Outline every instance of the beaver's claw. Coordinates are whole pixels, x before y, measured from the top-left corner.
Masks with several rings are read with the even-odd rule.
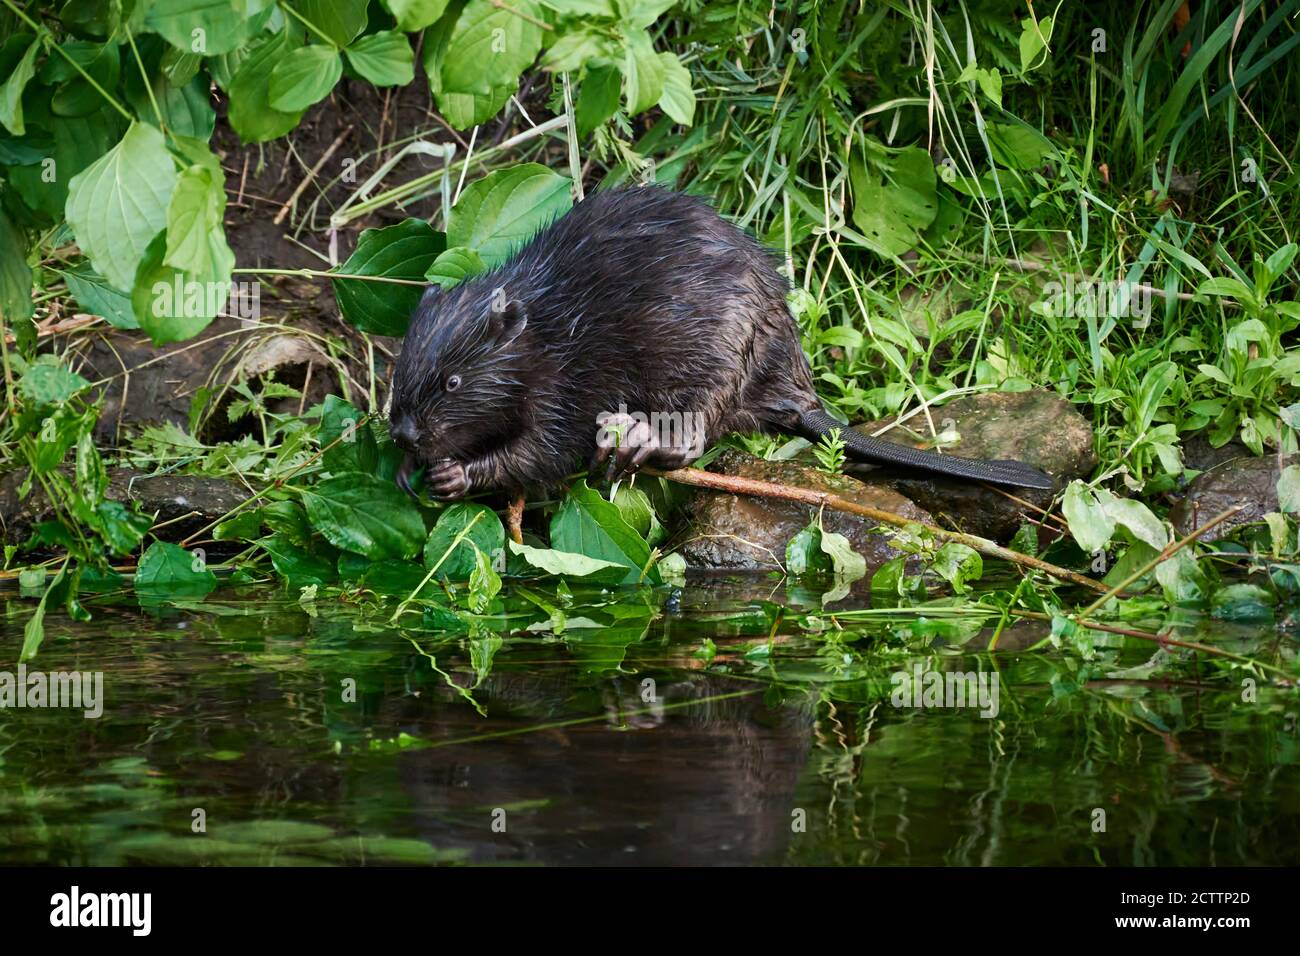
[[[465,467],[462,463],[449,459],[445,459],[434,464],[424,476],[424,483],[435,497],[444,498],[462,498],[470,489],[470,481]]]

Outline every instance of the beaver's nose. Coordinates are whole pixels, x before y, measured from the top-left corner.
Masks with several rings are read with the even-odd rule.
[[[404,451],[414,452],[418,438],[418,433],[414,421],[408,417],[394,420],[390,425],[390,431],[395,443]]]

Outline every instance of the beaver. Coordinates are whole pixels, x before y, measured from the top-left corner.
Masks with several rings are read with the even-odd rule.
[[[517,495],[555,488],[584,460],[612,480],[646,466],[670,470],[688,465],[716,440],[734,431],[797,434],[815,441],[843,426],[822,408],[787,300],[789,287],[772,254],[700,199],[650,185],[597,191],[545,228],[504,263],[453,288],[428,288],[413,315],[394,374],[390,419],[391,435],[406,455],[396,480],[409,493],[418,466],[432,495],[448,499],[491,488]],[[1052,478],[1021,462],[968,459],[894,444],[842,428],[847,457],[1010,487],[1052,488]]]

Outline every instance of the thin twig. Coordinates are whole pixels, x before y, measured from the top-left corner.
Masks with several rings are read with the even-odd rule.
[[[664,471],[646,468],[641,473],[665,478],[679,483],[737,494],[789,500],[857,515],[901,528],[919,526],[939,538],[965,545],[987,556],[1037,570],[1068,583],[1100,592],[1110,590],[1099,582],[1080,574],[1051,564],[1036,557],[1013,551],[985,538],[965,533],[950,531],[907,518],[891,512],[859,504],[834,494],[735,476],[723,475],[692,468]]]
[[[273,220],[273,225],[280,225],[288,214],[290,209],[311,182],[313,182],[319,171],[353,130],[353,125],[348,125],[335,139],[310,169],[305,177],[294,190],[277,213]]]

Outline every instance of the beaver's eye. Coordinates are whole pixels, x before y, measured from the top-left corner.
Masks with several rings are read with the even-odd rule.
[[[455,375],[453,374],[446,379],[445,384],[445,391],[452,392],[458,389],[461,384],[461,379],[459,375]]]

